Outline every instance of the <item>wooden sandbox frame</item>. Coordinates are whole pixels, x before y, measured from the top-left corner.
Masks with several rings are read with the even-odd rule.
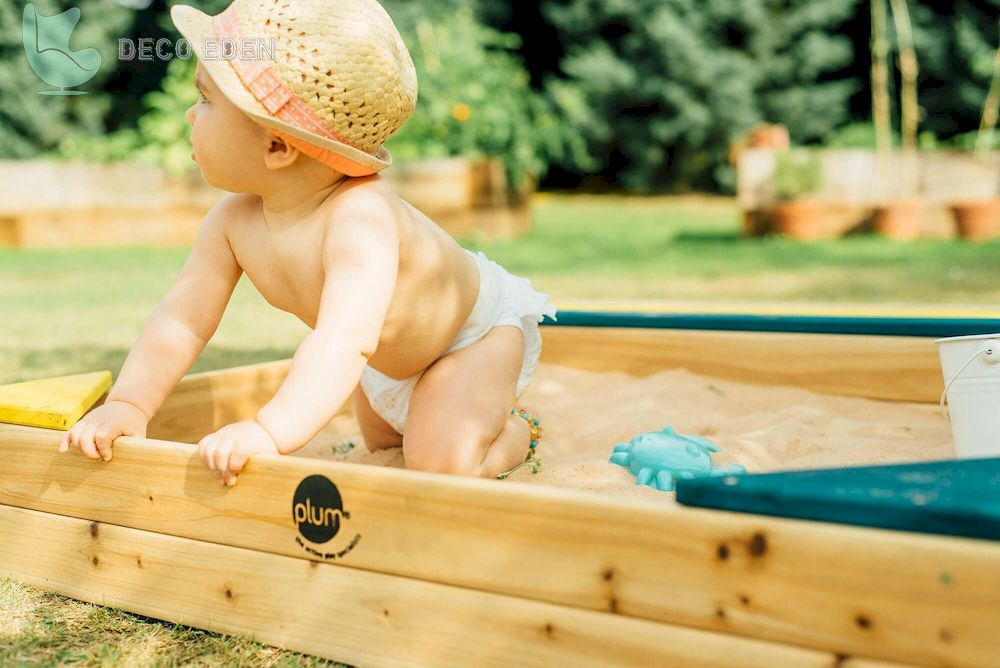
[[[1000,543],[719,511],[508,481],[492,481],[294,457],[254,457],[233,489],[222,488],[194,455],[193,443],[224,424],[249,417],[272,396],[287,372],[290,359],[185,376],[151,424],[148,439],[119,437],[111,463],[87,461],[79,452],[57,453],[61,431],[0,424],[0,573],[37,588],[138,613],[364,666],[791,665],[799,666],[994,665],[1000,654]],[[791,385],[823,392],[918,403],[935,410],[942,383],[933,340],[923,337],[700,331],[634,327],[546,326],[542,361],[592,370],[616,370],[642,376],[673,367],[745,382]],[[339,530],[324,546],[303,542],[291,505],[301,481],[318,474],[333,482],[342,499]]]

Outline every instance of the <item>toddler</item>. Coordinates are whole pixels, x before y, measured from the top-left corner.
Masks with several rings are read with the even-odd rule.
[[[213,18],[189,6],[173,6],[171,18],[196,52],[199,101],[187,111],[194,158],[207,182],[229,192],[206,215],[186,265],[139,335],[105,401],[68,430],[59,448],[79,447],[88,458],[110,460],[113,440],[120,435],[144,436],[149,421],[210,340],[243,271],[269,303],[300,318],[312,329],[296,350],[286,380],[254,418],[223,427],[199,441],[199,454],[221,483],[232,485],[251,454],[289,454],[307,444],[351,397],[367,449],[402,447],[407,468],[501,478],[531,457],[539,435],[539,418],[515,404],[532,380],[542,348],[538,322],[557,313],[549,298],[481,253],[469,252],[415,208],[395,195],[379,172],[392,163],[383,143],[405,123],[417,100],[417,80],[411,57],[390,18],[376,0],[237,0]]]

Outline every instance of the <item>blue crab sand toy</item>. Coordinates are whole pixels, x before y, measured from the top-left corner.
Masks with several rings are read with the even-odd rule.
[[[626,467],[636,478],[637,484],[649,486],[662,491],[674,491],[676,480],[741,474],[747,472],[740,464],[734,464],[724,467],[713,467],[711,454],[720,450],[717,446],[703,437],[678,435],[673,428],[667,426],[660,431],[645,432],[633,437],[629,442],[616,444],[609,462]]]

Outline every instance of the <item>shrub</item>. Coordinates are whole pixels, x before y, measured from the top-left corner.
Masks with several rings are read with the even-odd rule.
[[[775,196],[782,201],[792,200],[817,191],[823,186],[823,165],[821,157],[817,151],[806,149],[797,149],[777,152],[774,179]]]
[[[571,129],[559,119],[545,97],[531,89],[529,75],[515,54],[521,42],[517,35],[499,32],[480,23],[470,8],[462,6],[437,15],[400,9],[391,13],[407,44],[417,70],[419,91],[416,109],[405,125],[387,141],[387,148],[400,160],[461,155],[472,157],[494,156],[502,159],[511,187],[518,190],[526,176],[538,178],[545,174],[552,156],[561,156],[567,144],[572,145]]]
[[[190,156],[190,127],[184,113],[199,98],[194,82],[196,58],[187,59],[173,58],[170,62],[160,90],[147,93],[142,100],[148,111],[139,119],[137,128],[125,128],[106,135],[95,135],[76,133],[65,138],[59,143],[58,150],[63,157],[85,159],[100,162],[128,160],[161,165],[170,173],[175,175],[195,168]]]

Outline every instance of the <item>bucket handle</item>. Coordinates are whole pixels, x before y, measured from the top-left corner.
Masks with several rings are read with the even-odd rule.
[[[1000,364],[1000,340],[994,339],[990,339],[983,342],[978,350],[971,356],[967,360],[947,384],[940,397],[939,404],[939,408],[942,415],[946,419],[950,421],[950,415],[945,409],[945,403],[948,391],[952,385],[972,362],[976,359],[982,356],[985,364],[992,366]]]

